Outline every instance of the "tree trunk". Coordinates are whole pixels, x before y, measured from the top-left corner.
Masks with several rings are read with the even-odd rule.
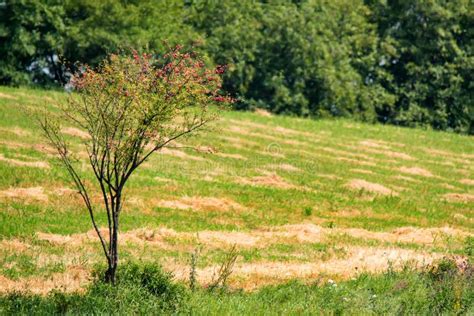
[[[109,266],[105,274],[105,282],[111,284],[115,284],[116,278],[116,270],[117,266],[118,265],[109,263]]]
[[[110,247],[110,253],[109,251],[110,258],[108,261],[108,268],[105,274],[105,279],[106,283],[108,283],[115,284],[116,278],[116,272],[118,264],[118,235],[117,228],[114,224],[112,235]]]
[[[115,198],[117,199],[114,205],[116,207],[112,211],[112,231],[110,232],[111,236],[110,241],[110,248],[109,253],[108,268],[105,274],[105,282],[115,284],[115,276],[117,272],[118,258],[118,235],[119,223],[118,225],[120,207],[121,203],[120,198],[120,194]]]

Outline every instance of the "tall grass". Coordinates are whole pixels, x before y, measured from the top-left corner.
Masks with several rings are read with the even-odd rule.
[[[402,271],[396,272],[390,269],[384,273],[376,276],[364,274],[353,280],[337,283],[333,281],[305,284],[295,281],[280,285],[266,287],[256,292],[248,292],[223,289],[218,291],[201,288],[192,291],[183,285],[173,282],[171,275],[163,272],[159,267],[146,264],[131,263],[122,265],[118,275],[118,287],[112,287],[97,278],[84,293],[66,294],[56,290],[45,297],[22,293],[14,293],[0,297],[0,314],[44,315],[63,314],[111,314],[118,315],[141,314],[252,315],[285,314],[353,314],[457,315],[474,313],[474,268],[467,261],[461,264],[449,259],[445,259],[434,265],[418,271],[408,264]]]

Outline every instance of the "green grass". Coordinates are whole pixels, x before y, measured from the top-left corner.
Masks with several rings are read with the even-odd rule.
[[[238,264],[281,263],[302,264],[349,258],[354,247],[404,250],[433,255],[469,255],[472,250],[470,239],[474,228],[474,143],[472,137],[450,133],[360,123],[348,120],[312,120],[288,117],[264,117],[251,113],[225,112],[219,121],[193,138],[179,141],[188,146],[210,146],[218,153],[205,153],[187,149],[179,149],[195,159],[157,154],[132,176],[125,193],[126,199],[121,219],[122,233],[144,228],[157,232],[161,228],[173,230],[176,235],[161,237],[160,243],[121,243],[122,259],[133,260],[138,258],[147,263],[172,263],[181,266],[189,265],[190,254],[197,246],[202,248],[198,264],[199,269],[218,265],[233,242],[201,241],[199,235],[209,231],[217,233],[238,232],[253,236],[276,229],[286,229],[284,225],[313,224],[323,230],[323,239],[301,241],[294,231],[290,237],[279,237],[266,244],[240,245],[237,249],[239,256]],[[98,244],[92,240],[79,245],[60,244],[43,240],[36,235],[40,232],[62,235],[84,234],[92,229],[89,218],[79,198],[73,194],[58,194],[58,188],[72,188],[68,175],[53,155],[43,148],[46,144],[33,118],[27,114],[29,110],[41,108],[56,112],[54,103],[64,102],[67,96],[61,92],[0,87],[0,275],[12,280],[50,277],[68,271],[68,267],[80,265],[88,270],[103,260]],[[200,314],[247,314],[254,310],[258,313],[305,313],[307,307],[330,313],[339,312],[377,314],[389,311],[415,312],[418,305],[421,314],[435,309],[433,300],[422,303],[431,293],[424,277],[412,270],[395,275],[367,276],[341,283],[337,290],[294,283],[266,288],[253,293],[236,292],[211,295],[205,291],[192,293],[186,305]],[[447,226],[461,233],[450,235],[442,230],[424,233],[437,235],[432,243],[409,239],[400,241],[357,235],[350,229],[362,229],[366,234],[390,232],[408,227],[432,229]],[[80,299],[74,296],[3,298],[2,309],[18,300],[18,308],[38,303],[44,313],[53,311],[60,303],[47,301],[78,299],[78,304],[67,307],[69,312],[88,313],[79,302],[95,300],[87,294]],[[239,203],[240,208],[207,205],[186,209],[163,205],[163,201],[182,201],[186,199],[212,198]],[[381,185],[397,193],[391,195],[378,195],[368,191],[351,189],[346,185],[355,178]],[[33,196],[7,197],[4,193],[11,189],[41,187],[48,200],[37,199]],[[273,185],[250,185],[249,181],[273,173],[292,188],[283,188]],[[399,293],[390,292],[389,288],[406,277],[413,282]],[[94,179],[86,164],[77,166],[93,189]],[[401,168],[422,168],[433,176],[409,174]],[[230,282],[237,288],[247,283],[237,273]],[[75,150],[81,151],[81,139],[67,135]],[[19,164],[46,161],[48,169]],[[369,291],[384,288],[374,292],[385,296],[371,301]],[[465,199],[447,200],[445,194],[457,194]],[[97,215],[101,226],[106,226],[105,213]],[[354,301],[340,301],[344,295],[355,296]],[[20,249],[12,244],[17,241],[26,246]],[[125,311],[136,303],[128,301]],[[322,273],[322,278],[339,278]],[[312,275],[310,282],[317,282]]]
[[[59,292],[52,293],[45,297],[15,293],[8,295],[0,296],[0,314],[46,315],[57,314],[109,314],[118,315],[141,314],[242,315],[284,315],[294,314],[311,315],[315,314],[414,315],[471,315],[474,311],[474,291],[472,269],[460,272],[452,261],[443,261],[438,266],[420,272],[407,265],[401,272],[394,273],[390,270],[378,276],[362,275],[356,279],[340,283],[316,281],[309,285],[294,281],[276,286],[267,287],[255,292],[230,291],[224,288],[211,291],[202,287],[192,291],[181,285],[173,283],[168,276],[155,266],[130,264],[124,266],[119,270],[117,287],[113,288],[98,281],[91,284],[84,294],[66,294]]]

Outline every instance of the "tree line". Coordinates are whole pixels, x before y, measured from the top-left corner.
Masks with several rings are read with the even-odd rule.
[[[274,113],[310,117],[350,117],[369,122],[378,122],[407,126],[421,126],[464,133],[474,134],[474,2],[469,0],[219,0],[7,0],[0,5],[0,84],[55,86],[66,84],[72,71],[84,63],[94,67],[109,53],[131,48],[160,52],[164,50],[164,39],[170,46],[179,43],[198,51],[210,65],[227,64],[223,88],[238,101],[233,104],[238,109],[263,108]]]

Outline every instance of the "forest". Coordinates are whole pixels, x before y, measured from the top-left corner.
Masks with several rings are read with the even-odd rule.
[[[202,55],[209,65],[226,65],[223,88],[237,101],[232,105],[239,110],[265,109],[271,113],[312,118],[347,117],[370,123],[377,122],[410,127],[422,127],[470,134],[474,134],[474,3],[470,0],[352,0],[237,0],[103,0],[7,0],[0,5],[0,85],[23,86],[38,86],[55,89],[67,88],[71,75],[85,65],[96,66],[110,53],[132,50],[151,51],[158,55],[168,47],[179,44]]]

